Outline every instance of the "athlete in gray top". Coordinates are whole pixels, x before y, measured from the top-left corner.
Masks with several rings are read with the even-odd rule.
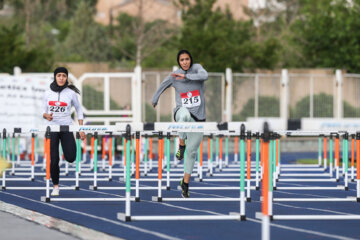
[[[156,105],[160,96],[165,90],[171,86],[175,88],[176,104],[174,111],[174,117],[177,122],[185,122],[206,121],[205,100],[204,94],[205,88],[204,83],[208,78],[208,72],[199,64],[193,64],[192,57],[190,53],[186,50],[180,50],[177,56],[177,61],[180,67],[180,68],[169,75],[161,84],[155,93],[152,99],[152,103],[155,108]],[[180,184],[182,188],[182,196],[186,198],[189,197],[188,189],[191,175],[195,162],[197,154],[197,151],[202,141],[203,133],[179,133],[180,143],[179,149],[175,157],[182,161],[185,150],[185,140],[187,137],[187,153],[185,157],[185,168],[184,177],[181,181]]]

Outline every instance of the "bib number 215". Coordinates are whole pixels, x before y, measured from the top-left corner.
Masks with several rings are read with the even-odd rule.
[[[185,92],[187,93],[181,93],[182,106],[185,107],[189,108],[199,106],[201,105],[201,100],[199,92],[199,90],[194,90],[196,91]]]

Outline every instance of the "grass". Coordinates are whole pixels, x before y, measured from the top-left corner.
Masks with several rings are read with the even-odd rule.
[[[316,164],[318,163],[318,159],[297,159],[296,162],[296,164]],[[351,161],[348,162],[348,167],[351,167]],[[342,158],[339,165],[341,168],[342,166]],[[328,166],[329,164],[329,158],[328,160]],[[356,163],[355,161],[355,165],[356,167]]]
[[[298,159],[296,160],[296,164],[316,164],[318,163],[318,159],[308,159],[304,158],[306,159]]]

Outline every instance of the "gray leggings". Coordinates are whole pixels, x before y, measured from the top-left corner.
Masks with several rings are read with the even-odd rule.
[[[185,165],[185,173],[190,174],[192,173],[196,159],[197,155],[197,152],[200,145],[203,137],[203,133],[193,133],[189,132],[187,133],[181,132],[183,133],[179,133],[179,138],[182,139],[187,139],[186,148],[186,154],[184,163]],[[187,108],[183,107],[182,107],[177,110],[175,117],[176,122],[195,122],[195,120],[191,117],[190,113]]]

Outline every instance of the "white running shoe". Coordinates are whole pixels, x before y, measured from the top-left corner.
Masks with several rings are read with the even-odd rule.
[[[53,191],[51,192],[51,196],[59,196],[59,188],[53,188]]]

